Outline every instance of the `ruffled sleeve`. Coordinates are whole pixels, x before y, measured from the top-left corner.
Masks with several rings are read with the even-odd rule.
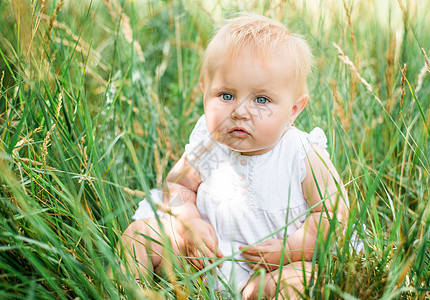
[[[304,133],[304,134],[301,138],[302,145],[300,148],[299,165],[300,183],[304,180],[306,176],[306,167],[305,160],[310,149],[312,145],[318,145],[320,148],[325,150],[327,147],[327,138],[324,132],[320,127],[316,127],[308,134]]]
[[[317,144],[320,148],[325,149],[327,148],[327,138],[324,132],[321,128],[317,127],[316,127],[309,133],[308,138],[310,145]]]
[[[193,130],[190,135],[189,143],[185,145],[185,152],[189,160],[193,162],[197,161],[203,150],[207,147],[211,140],[209,132],[207,128],[206,123],[205,117],[206,116],[202,115],[197,122]]]

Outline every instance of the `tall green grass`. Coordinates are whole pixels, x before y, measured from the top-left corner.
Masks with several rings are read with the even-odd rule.
[[[430,55],[430,20],[427,15],[430,5],[429,1],[349,1],[237,1],[203,2],[186,0],[146,1],[48,1],[0,1],[0,211],[0,298],[163,298],[222,298],[213,289],[211,279],[207,284],[189,267],[182,267],[175,261],[166,269],[165,276],[139,282],[133,279],[131,273],[120,271],[121,260],[115,248],[119,237],[129,223],[138,202],[154,187],[160,187],[171,166],[181,155],[191,129],[202,112],[202,98],[197,85],[200,58],[216,21],[240,11],[255,11],[282,21],[294,32],[304,35],[314,50],[316,66],[309,84],[311,102],[295,124],[306,131],[317,125],[326,131],[332,158],[347,186],[352,206],[347,232],[355,228],[366,244],[363,254],[354,253],[346,243],[339,242],[337,250],[333,250],[337,237],[333,230],[329,235],[329,243],[318,243],[316,278],[306,297],[389,299],[430,299],[430,162],[430,70],[424,59]],[[106,269],[114,268],[114,280],[109,279]],[[209,274],[212,266],[203,272]]]

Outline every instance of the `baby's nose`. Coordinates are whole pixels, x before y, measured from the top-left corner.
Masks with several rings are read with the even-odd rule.
[[[242,100],[242,101],[236,103],[238,104],[234,107],[231,115],[233,119],[249,119],[250,115],[250,112],[248,107],[247,106],[247,102],[246,100]]]

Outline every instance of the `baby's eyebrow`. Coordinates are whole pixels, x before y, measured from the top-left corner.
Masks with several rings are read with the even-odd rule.
[[[213,86],[212,89],[217,91],[221,91],[237,93],[237,89],[229,87],[225,85],[219,86]]]
[[[272,90],[261,88],[254,88],[253,87],[252,92],[256,94],[263,93],[271,93],[272,91]]]
[[[273,97],[275,97],[279,95],[272,89],[256,88],[252,90],[252,93],[255,95],[259,95],[261,94]]]

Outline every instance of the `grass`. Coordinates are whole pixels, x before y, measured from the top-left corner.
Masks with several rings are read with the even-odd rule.
[[[366,241],[363,255],[353,253],[341,242],[333,257],[334,232],[329,233],[329,243],[319,243],[315,255],[319,265],[314,285],[305,296],[314,298],[421,299],[430,298],[430,187],[429,183],[430,123],[430,71],[428,62],[430,43],[429,1],[375,1],[312,1],[198,2],[186,0],[146,1],[50,1],[0,1],[0,204],[0,298],[32,298],[153,298],[188,298],[211,299],[218,297],[209,279],[208,287],[189,266],[184,270],[173,260],[164,277],[138,283],[128,272],[116,272],[114,281],[109,279],[106,272],[108,265],[119,271],[121,262],[115,247],[138,203],[150,189],[161,185],[171,166],[181,155],[191,129],[202,112],[202,98],[197,85],[200,58],[216,21],[242,10],[254,11],[281,20],[294,32],[302,34],[311,44],[317,65],[309,82],[311,101],[295,125],[306,131],[321,126],[328,135],[330,153],[347,187],[352,204],[348,230],[358,223],[358,234]]]

